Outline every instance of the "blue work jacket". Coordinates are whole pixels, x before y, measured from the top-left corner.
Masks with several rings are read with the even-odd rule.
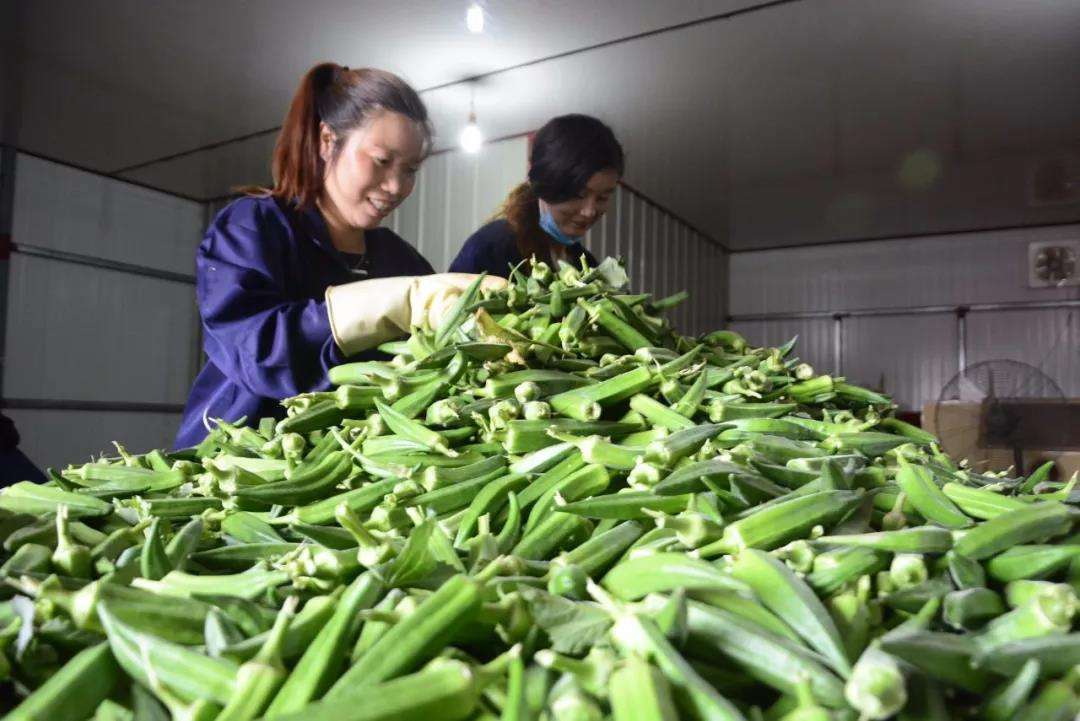
[[[510,268],[521,262],[522,258],[517,246],[515,234],[506,219],[499,219],[484,225],[469,237],[449,268],[450,272],[476,273],[485,272],[502,277],[508,277]],[[577,259],[584,253],[589,265],[595,267],[598,263],[594,256],[578,242],[568,248],[569,257]],[[551,258],[540,258],[551,265]]]
[[[387,228],[366,231],[366,276],[352,269],[354,259],[334,248],[319,210],[299,210],[269,197],[244,197],[224,208],[212,222],[197,253],[196,295],[202,321],[204,350],[208,360],[194,381],[174,445],[178,448],[191,447],[206,437],[203,416],[233,421],[242,417],[252,424],[267,416],[281,418],[285,414],[279,399],[328,387],[327,369],[346,360],[332,337],[324,297],[327,287],[367,278],[433,274],[432,266],[411,246]],[[386,357],[376,351],[367,351],[352,359]]]

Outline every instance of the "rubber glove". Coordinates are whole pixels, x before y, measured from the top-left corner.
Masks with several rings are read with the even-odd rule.
[[[462,273],[445,273],[429,275],[377,278],[328,287],[325,296],[330,325],[335,342],[347,356],[374,347],[386,341],[408,334],[413,326],[437,328],[448,310],[464,290],[478,277],[474,274]],[[506,280],[497,276],[485,276],[481,289],[497,289],[506,286]]]

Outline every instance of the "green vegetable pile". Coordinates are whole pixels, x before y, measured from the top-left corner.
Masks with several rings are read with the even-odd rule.
[[[331,370],[332,390],[286,398],[284,421],[214,422],[207,440],[194,449],[104,458],[52,474],[49,484],[18,483],[0,493],[0,672],[10,719],[406,721],[411,719],[797,721],[904,719],[1066,720],[1080,712],[1080,634],[1073,632],[1080,576],[1075,483],[1052,482],[1048,465],[1027,478],[977,472],[944,456],[932,436],[895,418],[889,398],[816,371],[793,356],[794,340],[780,348],[752,348],[734,331],[682,337],[660,315],[686,294],[661,300],[623,292],[627,278],[611,258],[594,269],[532,263],[514,270],[508,288],[485,298],[474,283],[435,331],[417,328],[408,340],[383,345],[393,361],[351,363]]]

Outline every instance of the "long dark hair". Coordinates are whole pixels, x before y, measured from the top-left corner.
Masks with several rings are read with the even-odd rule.
[[[515,234],[518,249],[524,259],[534,254],[541,258],[549,257],[550,241],[539,225],[538,198],[550,203],[558,203],[579,195],[595,173],[613,169],[621,176],[624,170],[624,152],[611,129],[597,118],[580,114],[569,114],[550,119],[535,135],[530,153],[528,180],[511,191],[499,213],[508,221]]]
[[[296,199],[301,208],[313,206],[322,188],[324,164],[320,154],[320,123],[326,123],[338,138],[335,156],[349,132],[365,124],[379,110],[397,112],[417,123],[425,137],[425,146],[430,146],[432,132],[426,107],[415,90],[398,76],[383,70],[368,68],[353,69],[334,63],[320,63],[305,74],[293,99],[277,139],[272,162],[273,186],[268,193],[282,200],[289,201]]]

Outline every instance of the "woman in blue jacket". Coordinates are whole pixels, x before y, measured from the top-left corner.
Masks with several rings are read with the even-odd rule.
[[[471,273],[485,272],[505,277],[512,266],[533,255],[549,264],[561,259],[576,265],[583,254],[590,265],[596,265],[596,260],[581,244],[581,239],[606,211],[624,170],[623,150],[610,128],[597,119],[586,115],[574,114],[553,118],[535,134],[530,154],[528,180],[511,191],[497,219],[480,228],[470,236],[450,267],[451,271]]]
[[[468,274],[434,274],[431,265],[410,245],[379,223],[411,193],[418,169],[430,145],[431,131],[425,106],[413,88],[391,73],[373,69],[349,69],[332,62],[314,66],[301,82],[278,137],[273,158],[273,187],[237,200],[220,212],[209,228],[197,254],[197,299],[203,326],[207,363],[194,382],[175,443],[177,448],[195,445],[206,436],[205,418],[253,422],[264,416],[282,417],[281,398],[327,387],[326,370],[350,357],[378,357],[375,345],[407,333],[412,325],[436,325],[449,304],[476,277]]]

